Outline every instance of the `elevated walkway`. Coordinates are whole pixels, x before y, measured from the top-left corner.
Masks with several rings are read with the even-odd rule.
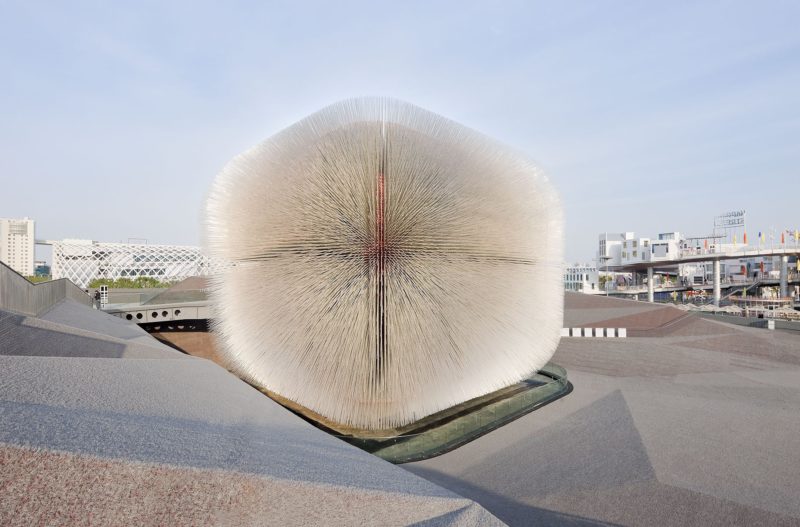
[[[616,266],[604,266],[605,270],[628,272],[646,271],[648,279],[646,287],[647,301],[653,303],[655,290],[653,277],[654,269],[674,267],[686,263],[713,262],[713,280],[712,284],[714,304],[719,307],[721,296],[722,282],[720,276],[720,262],[724,260],[735,260],[760,257],[780,257],[781,261],[778,283],[780,290],[780,296],[784,297],[788,296],[788,287],[790,282],[788,266],[788,256],[795,256],[800,257],[800,244],[795,243],[794,246],[783,246],[779,248],[760,248],[750,249],[749,246],[743,246],[741,250],[729,250],[717,252],[717,250],[696,249],[684,250],[676,257],[653,257],[649,260],[633,262]],[[800,281],[800,277],[795,276],[794,282]]]

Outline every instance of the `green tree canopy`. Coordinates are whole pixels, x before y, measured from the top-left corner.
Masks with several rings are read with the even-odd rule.
[[[174,282],[162,282],[155,278],[141,276],[143,277],[110,279],[100,278],[92,280],[88,285],[89,288],[98,288],[102,285],[107,285],[111,289],[142,288],[162,288],[169,287]]]

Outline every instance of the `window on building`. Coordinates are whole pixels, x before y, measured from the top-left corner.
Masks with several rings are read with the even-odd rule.
[[[634,240],[632,243],[632,247],[635,248],[637,247],[638,242]]]

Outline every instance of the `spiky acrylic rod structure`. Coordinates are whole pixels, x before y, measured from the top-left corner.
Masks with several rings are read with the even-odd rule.
[[[381,98],[346,100],[319,111],[233,159],[216,178],[207,203],[207,235],[211,254],[235,263],[211,283],[218,337],[232,365],[248,380],[342,425],[371,430],[396,427],[520,381],[543,366],[557,347],[562,321],[562,216],[557,194],[537,167],[521,155],[465,127],[407,103]]]

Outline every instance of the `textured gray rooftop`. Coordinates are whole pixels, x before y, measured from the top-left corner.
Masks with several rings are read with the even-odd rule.
[[[49,311],[45,320],[4,312],[5,333],[0,333],[0,442],[0,524],[26,525],[39,522],[73,523],[93,519],[105,524],[294,524],[425,523],[435,525],[500,523],[481,507],[464,498],[331,437],[291,413],[213,363],[181,354],[155,341],[136,326],[76,304],[62,304]],[[145,348],[153,357],[140,355]]]
[[[553,360],[567,368],[575,391],[566,397],[450,453],[403,467],[478,502],[510,525],[602,524],[647,525],[800,525],[800,341],[792,333],[728,325],[691,316],[666,336],[655,338],[601,339],[564,338]],[[585,318],[598,321],[619,316],[619,302],[591,299],[598,311]],[[654,310],[654,306],[642,304],[642,312]]]
[[[101,524],[303,524],[336,525],[366,524],[485,525],[500,519],[512,525],[800,525],[800,339],[796,333],[735,326],[690,315],[677,315],[668,307],[567,294],[566,319],[602,327],[637,327],[642,337],[623,339],[564,338],[553,360],[567,368],[575,389],[572,394],[441,457],[397,468],[324,434],[209,361],[187,356],[158,343],[136,326],[66,300],[38,317],[0,312],[0,478],[0,524],[78,523],[90,518]]]

